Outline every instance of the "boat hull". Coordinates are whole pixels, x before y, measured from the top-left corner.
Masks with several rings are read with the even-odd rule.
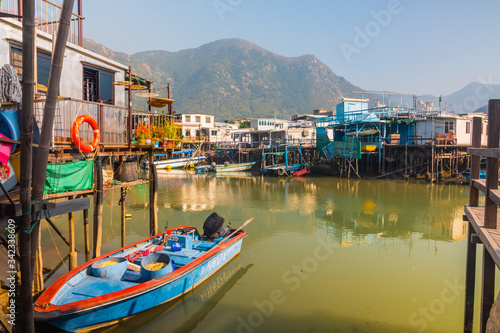
[[[251,169],[255,163],[256,162],[251,162],[247,163],[240,163],[227,166],[218,166],[216,167],[216,171],[217,173],[234,172],[242,171]]]
[[[56,310],[51,312],[35,311],[35,318],[39,321],[46,321],[52,325],[67,331],[80,332],[107,326],[114,324],[138,313],[155,307],[179,297],[193,289],[211,276],[233,258],[239,254],[244,236],[226,243],[220,248],[216,247],[205,254],[209,256],[197,264],[173,274],[169,277],[156,279],[149,287],[134,293],[128,293],[124,289],[123,296],[106,301],[90,306],[83,306],[76,303],[70,304],[63,310]],[[53,319],[50,317],[58,317]]]
[[[207,158],[203,156],[199,156],[197,157],[193,157],[192,159],[188,158],[182,158],[168,159],[159,161],[155,161],[154,164],[156,165],[157,169],[164,169],[169,167],[172,168],[180,168],[184,167],[187,163],[190,164],[197,165],[203,162],[203,161]],[[144,166],[145,168],[149,168],[149,163],[145,163]]]

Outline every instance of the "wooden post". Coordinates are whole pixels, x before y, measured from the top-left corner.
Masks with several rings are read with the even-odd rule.
[[[436,141],[432,140],[431,153],[431,182],[434,181],[434,173],[435,155],[435,142]]]
[[[405,179],[407,178],[408,164],[408,139],[406,139],[405,144]]]
[[[23,32],[22,36],[23,46],[23,74],[24,78],[23,83],[22,105],[21,154],[20,195],[20,200],[23,214],[20,218],[19,246],[20,258],[21,281],[20,290],[18,316],[17,320],[20,332],[34,332],[33,302],[32,293],[33,276],[32,261],[32,244],[33,242],[31,230],[31,198],[32,176],[32,143],[33,125],[32,127],[34,93],[33,95],[34,81],[35,43],[35,5],[34,1],[26,1],[21,4],[18,1],[18,10],[24,12],[23,23]]]
[[[474,305],[476,262],[476,254],[477,248],[476,243],[472,242],[472,235],[475,233],[471,223],[469,221],[468,230],[467,247],[466,268],[465,299],[464,332],[472,333],[473,329]],[[470,206],[477,207],[479,203],[479,191],[473,184],[472,179],[479,179],[480,169],[480,155],[473,155],[472,157],[470,190],[469,203]],[[481,131],[482,121],[480,117],[474,117],[472,124],[472,147],[477,148],[481,147]]]
[[[69,269],[71,270],[77,267],[77,253],[75,250],[75,229],[74,218],[74,214],[75,213],[72,212],[68,213],[68,220],[69,242]],[[71,200],[74,198],[71,196],[67,199]]]
[[[491,228],[496,229],[497,223],[497,206],[492,199],[491,201],[489,190],[491,189],[495,190],[498,189],[498,158],[487,157],[486,174],[485,212],[485,218],[484,222],[486,228]],[[500,132],[500,102],[499,98],[494,100],[490,100],[488,106],[488,132],[487,145],[489,149],[494,148],[499,148]]]
[[[149,179],[150,201],[150,235],[152,236],[158,234],[158,224],[157,209],[158,187],[158,180],[156,167],[157,166],[150,162],[150,169],[149,167],[150,172]],[[150,161],[153,161],[152,156],[152,150],[150,156]]]
[[[385,172],[385,158],[386,150],[386,146],[385,142],[383,142],[382,155],[382,167],[381,174],[384,174]]]
[[[94,234],[93,238],[94,244],[93,258],[99,257],[101,252],[102,234],[102,223],[103,201],[103,179],[102,160],[95,160],[95,173],[94,196]]]
[[[486,327],[490,312],[494,302],[495,272],[496,267],[494,262],[486,247],[485,246],[483,252],[482,293],[481,308],[481,312],[480,332],[486,332]]]
[[[36,260],[34,273],[33,290],[34,293],[38,293],[44,290],[43,269],[43,261],[41,243],[41,233],[39,233],[38,236],[39,237],[37,250],[36,251]]]
[[[121,213],[121,246],[124,247],[126,243],[126,225],[125,218],[126,220],[125,211],[125,204],[126,188],[122,186],[120,189],[120,193],[121,193],[120,197]]]
[[[85,257],[85,261],[89,261],[90,259],[90,250],[89,231],[89,218],[88,209],[84,209],[83,212],[83,217],[84,235],[84,239]]]
[[[127,133],[129,144],[129,149],[133,148],[132,147],[132,97],[132,90],[130,86],[128,86],[128,128]],[[129,81],[132,81],[132,68],[133,67],[129,66]]]

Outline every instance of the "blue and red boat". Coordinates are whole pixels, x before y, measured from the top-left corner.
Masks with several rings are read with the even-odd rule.
[[[201,236],[195,227],[180,226],[104,255],[85,263],[64,275],[50,286],[37,300],[34,307],[36,321],[45,322],[67,331],[86,331],[114,324],[136,314],[172,300],[188,292],[203,282],[232,259],[239,254],[243,238],[247,235],[242,229],[251,219],[238,229],[232,231],[229,227],[221,228],[220,217],[217,223],[207,226],[213,230],[206,236]],[[150,265],[162,264],[154,268]]]

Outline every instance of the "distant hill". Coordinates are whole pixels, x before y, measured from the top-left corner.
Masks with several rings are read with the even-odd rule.
[[[500,84],[484,84],[476,82],[472,82],[456,92],[446,95],[442,97],[441,108],[451,113],[461,114],[477,112],[487,112],[488,99],[500,99]],[[397,93],[390,93],[391,105],[413,106],[413,96],[409,95],[403,95],[402,97]],[[416,100],[428,101],[432,101],[435,108],[439,107],[439,97],[431,95],[419,95]],[[383,102],[381,95],[376,95],[368,94],[364,97],[370,98],[370,107],[377,101]],[[386,95],[384,102],[388,105],[389,95]],[[385,92],[384,93],[389,94],[389,92]]]
[[[332,110],[342,97],[360,97],[352,91],[363,91],[336,74],[312,54],[294,58],[280,56],[242,39],[226,39],[213,42],[197,48],[173,52],[158,50],[146,51],[131,55],[113,51],[90,40],[85,40],[84,45],[87,49],[132,67],[133,71],[154,81],[154,87],[160,89],[170,83],[172,96],[175,100],[174,108],[178,113],[197,112],[215,115],[217,120],[233,118],[274,117],[287,118],[294,114],[311,113],[313,109],[324,108]],[[166,97],[166,90],[160,90],[161,96]]]
[[[485,110],[480,108],[487,105],[489,99],[496,99],[500,98],[500,84],[485,84],[473,82],[463,88],[442,98],[448,102],[448,109],[455,113],[469,113],[481,111]]]

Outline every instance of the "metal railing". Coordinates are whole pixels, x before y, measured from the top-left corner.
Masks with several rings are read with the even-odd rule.
[[[100,143],[105,144],[127,144],[128,140],[127,131],[128,109],[111,105],[68,98],[59,98],[57,103],[53,131],[53,143],[71,143],[71,128],[74,121],[78,116],[85,115],[91,116],[98,124],[101,135]],[[43,111],[45,104],[45,99],[35,100],[35,119],[40,127],[43,120]],[[90,126],[83,124],[80,128],[79,134],[84,142],[88,142],[92,141],[93,135],[93,131]]]
[[[57,32],[62,7],[56,4],[46,0],[35,0],[35,18],[37,31],[38,30],[52,35]],[[68,37],[68,41],[79,46],[83,46],[82,24],[84,17],[72,12],[69,36]],[[22,0],[2,0],[0,3],[0,12],[22,16]]]

